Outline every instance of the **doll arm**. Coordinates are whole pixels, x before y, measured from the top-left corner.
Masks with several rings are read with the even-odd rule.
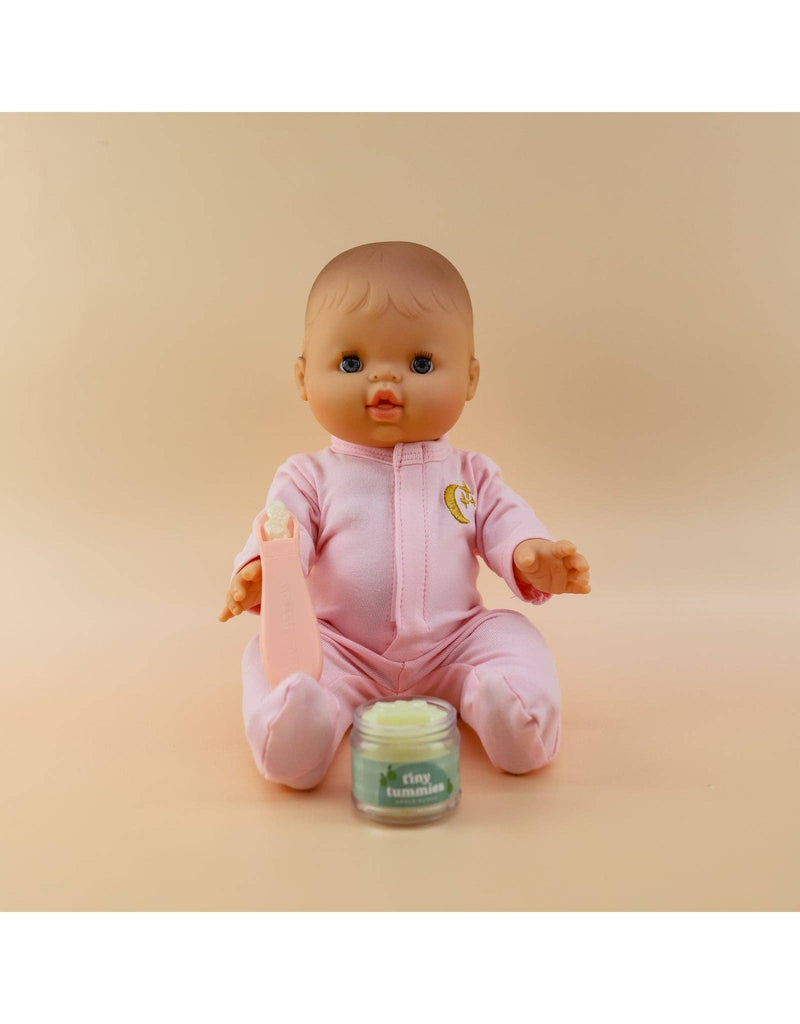
[[[526,602],[541,605],[552,596],[517,578],[514,569],[514,551],[522,541],[534,538],[552,539],[549,533],[528,504],[503,481],[499,467],[490,459],[477,455],[474,465],[476,486],[476,538],[478,553],[492,570],[504,579],[514,594]]]
[[[316,489],[312,481],[297,465],[295,459],[290,459],[279,468],[272,482],[264,506],[264,510],[274,501],[281,501],[296,520],[299,527],[299,547],[303,573],[307,577],[316,559],[316,546],[319,524],[319,510]],[[254,520],[251,532],[243,548],[234,559],[232,578],[247,564],[259,558],[258,544],[255,531],[259,512]],[[257,614],[260,612],[260,603],[247,610]]]

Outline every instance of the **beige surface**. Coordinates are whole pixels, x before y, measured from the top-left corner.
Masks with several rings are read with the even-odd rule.
[[[800,120],[794,116],[427,116],[97,116],[0,117],[0,336],[3,340],[3,554],[6,571],[0,735],[0,908],[17,909],[798,909],[797,413]],[[564,744],[556,764],[535,777],[496,774],[464,726],[463,804],[451,820],[417,831],[393,831],[358,820],[349,806],[346,745],[321,788],[305,795],[272,787],[255,774],[239,720],[239,657],[255,621],[216,622],[231,564],[280,460],[328,441],[292,389],[306,290],[325,260],[350,245],[383,237],[428,243],[455,261],[472,292],[482,383],[450,440],[488,453],[554,532],[574,539],[592,562],[594,593],[529,611],[554,651],[564,690]],[[480,577],[489,605],[515,604],[502,583],[486,571]]]

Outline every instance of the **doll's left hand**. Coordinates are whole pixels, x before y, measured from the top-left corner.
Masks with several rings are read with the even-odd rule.
[[[513,553],[514,571],[518,582],[530,584],[543,593],[556,594],[566,593],[588,594],[591,589],[589,582],[589,564],[585,557],[578,553],[574,544],[567,540],[551,541],[544,539],[527,539],[517,545]]]

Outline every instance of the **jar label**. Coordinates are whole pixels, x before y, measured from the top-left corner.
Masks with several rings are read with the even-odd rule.
[[[353,793],[358,800],[372,806],[395,808],[427,806],[447,801],[460,790],[458,748],[442,756],[429,761],[397,764],[374,760],[352,751],[352,767]]]

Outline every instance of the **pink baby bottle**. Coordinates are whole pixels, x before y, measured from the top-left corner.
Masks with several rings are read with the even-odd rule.
[[[302,672],[318,680],[322,670],[322,648],[317,620],[302,567],[299,544],[299,528],[297,522],[281,502],[273,502],[256,520],[256,531],[262,570],[262,591],[260,615],[260,650],[262,663],[267,680],[273,688],[293,672]]]

